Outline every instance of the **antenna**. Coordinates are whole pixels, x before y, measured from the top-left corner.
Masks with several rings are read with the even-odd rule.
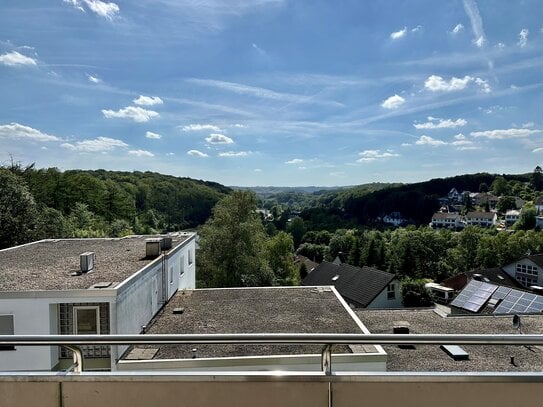
[[[515,314],[513,317],[513,328],[519,330],[519,333],[522,334],[521,323],[521,319],[519,315]]]

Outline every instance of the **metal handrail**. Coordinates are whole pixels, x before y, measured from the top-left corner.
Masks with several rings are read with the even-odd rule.
[[[368,344],[379,345],[388,344],[405,345],[409,344],[420,345],[438,344],[443,345],[449,344],[466,345],[543,345],[543,335],[457,334],[335,334],[313,333],[252,333],[250,334],[166,334],[126,335],[122,334],[100,335],[0,335],[0,345],[23,346],[36,346],[57,345],[65,347],[73,352],[74,362],[73,369],[77,374],[83,371],[83,356],[79,346],[84,345],[123,345],[146,344],[266,344],[270,345],[293,344],[301,345],[314,344],[323,345],[321,356],[321,368],[325,374],[330,375],[332,371],[332,345],[361,344]]]

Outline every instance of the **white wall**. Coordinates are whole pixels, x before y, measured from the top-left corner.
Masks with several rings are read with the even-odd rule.
[[[521,259],[521,260],[511,263],[503,267],[503,270],[510,276],[514,279],[516,280],[516,265],[519,264],[529,265],[532,266],[537,267],[538,273],[538,277],[537,275],[538,280],[536,285],[541,286],[543,285],[543,269],[535,263],[532,261],[528,259]]]
[[[402,300],[401,296],[400,283],[398,280],[394,279],[391,283],[395,285],[395,299],[391,300],[388,299],[387,291],[387,287],[382,291],[379,294],[366,308],[403,308]]]

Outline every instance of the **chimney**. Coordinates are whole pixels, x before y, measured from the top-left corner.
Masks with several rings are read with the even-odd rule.
[[[154,258],[159,256],[161,252],[162,240],[161,238],[149,238],[147,239],[146,240],[146,257],[149,258]]]
[[[168,250],[172,248],[172,237],[170,236],[165,236],[163,237],[162,238],[161,245],[161,249],[164,250]]]
[[[95,253],[88,251],[90,252],[85,252],[81,254],[80,255],[80,272],[82,273],[86,273],[91,272],[94,268]]]

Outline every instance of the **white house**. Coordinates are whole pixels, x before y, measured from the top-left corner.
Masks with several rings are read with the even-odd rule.
[[[465,217],[467,225],[471,225],[485,227],[489,227],[497,225],[497,214],[494,212],[468,212]]]
[[[520,211],[518,210],[507,210],[505,216],[505,225],[508,227],[512,226],[515,223],[520,219]]]
[[[432,217],[430,226],[435,229],[442,228],[457,229],[461,228],[465,225],[462,221],[462,217],[457,213],[442,213],[438,212],[440,213],[435,213]]]
[[[134,236],[112,239],[66,239],[44,240],[0,251],[0,334],[36,335],[41,334],[135,334],[142,332],[151,319],[179,289],[193,289],[195,285],[195,233],[181,233],[164,237]],[[13,347],[8,349],[0,347],[0,365],[4,371],[41,370],[45,371],[65,368],[71,364],[70,353],[57,347]],[[115,369],[115,361],[126,347],[87,346],[82,349],[89,369]]]
[[[517,281],[523,286],[528,288],[532,286],[543,286],[543,253],[538,255],[529,255],[518,260],[503,267],[502,268],[506,273]]]
[[[407,219],[403,218],[400,212],[395,211],[383,217],[383,223],[390,224],[397,227],[398,226],[402,225],[403,223],[407,222]]]

